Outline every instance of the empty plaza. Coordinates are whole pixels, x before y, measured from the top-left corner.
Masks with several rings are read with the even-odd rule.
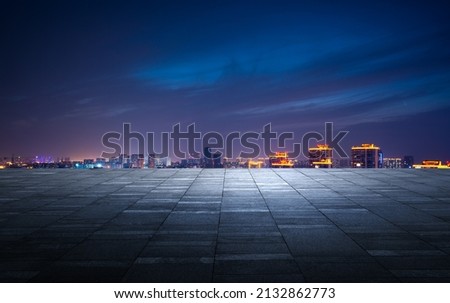
[[[7,169],[0,172],[0,282],[450,282],[450,170],[381,169],[100,169],[90,170],[60,169]]]

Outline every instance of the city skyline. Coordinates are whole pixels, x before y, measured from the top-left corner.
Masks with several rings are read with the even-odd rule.
[[[102,150],[99,150],[98,154],[91,153],[89,154],[83,154],[79,156],[71,154],[69,154],[41,153],[33,155],[29,153],[23,153],[13,152],[7,156],[6,154],[0,155],[0,161],[7,161],[9,162],[12,158],[19,157],[27,159],[32,159],[36,158],[43,159],[47,159],[47,162],[58,162],[58,159],[68,158],[75,161],[81,161],[85,159],[89,159],[102,158]],[[433,159],[435,160],[450,161],[450,156],[445,157],[444,153],[442,158],[426,156],[426,154],[423,154],[422,157],[414,157],[415,153],[406,151],[402,154],[389,152],[387,153],[388,157],[393,158],[408,156],[412,156],[416,159],[420,161],[428,160]],[[177,160],[188,159],[193,157],[178,158],[180,157],[173,156],[173,154],[169,154],[169,158],[170,157]],[[293,158],[307,159],[309,157],[302,156]],[[132,152],[130,153],[125,153],[126,155],[139,154],[136,152]],[[348,151],[350,151],[352,146],[347,148]],[[240,157],[232,157],[232,159],[236,159]],[[132,148],[132,150],[137,150],[136,148]],[[346,148],[349,144],[345,144]],[[253,159],[258,157],[248,158]],[[366,140],[365,142],[370,142]],[[432,153],[428,153],[431,155]]]
[[[296,136],[309,131],[321,131],[324,122],[334,122],[335,129],[350,131],[342,146],[347,150],[356,145],[373,142],[382,147],[386,154],[393,157],[413,155],[417,162],[428,159],[450,160],[450,142],[444,138],[449,127],[450,101],[450,29],[448,4],[419,2],[405,4],[387,2],[363,3],[355,1],[310,3],[286,1],[230,2],[134,2],[132,6],[123,3],[55,2],[34,3],[25,1],[6,3],[1,13],[3,45],[0,57],[0,101],[2,108],[0,155],[9,157],[14,155],[34,156],[38,155],[69,156],[74,159],[97,158],[102,153],[101,138],[104,133],[120,130],[124,122],[132,122],[137,131],[161,133],[170,130],[171,125],[196,123],[202,132],[217,131],[222,133],[254,131],[271,122],[276,132],[293,131]]]
[[[0,169],[11,168],[88,168],[92,169],[105,168],[225,168],[355,168],[441,168],[449,169],[450,161],[432,160],[424,160],[419,164],[415,164],[413,156],[407,155],[400,157],[384,156],[382,149],[374,144],[364,143],[359,146],[352,146],[350,156],[341,157],[338,152],[333,156],[334,148],[327,144],[317,144],[316,146],[308,147],[307,154],[294,155],[286,151],[275,151],[265,156],[249,156],[227,157],[225,152],[205,147],[202,153],[182,158],[173,158],[169,155],[146,153],[139,154],[133,153],[125,153],[110,157],[75,159],[68,157],[26,157],[16,156],[0,158]]]

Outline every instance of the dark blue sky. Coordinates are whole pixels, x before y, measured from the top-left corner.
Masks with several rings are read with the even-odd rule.
[[[450,6],[444,1],[401,2],[359,1],[259,1],[242,3],[230,1],[157,1],[113,3],[109,1],[51,1],[37,2],[6,1],[0,11],[0,29],[2,44],[0,51],[1,157],[14,154],[84,157],[98,157],[102,150],[100,142],[101,135],[109,130],[120,131],[123,122],[131,122],[134,129],[141,131],[169,131],[174,123],[181,122],[183,127],[195,121],[199,130],[228,132],[235,131],[261,130],[263,125],[270,122],[276,131],[294,131],[299,136],[307,131],[323,131],[324,122],[333,121],[336,128],[351,131],[344,141],[346,147],[370,141],[381,146],[387,156],[414,155],[418,161],[427,158],[450,160],[450,143],[447,137],[450,129]]]

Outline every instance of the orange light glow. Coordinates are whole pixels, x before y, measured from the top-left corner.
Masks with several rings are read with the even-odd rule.
[[[331,148],[326,144],[317,144],[317,147],[312,147],[308,149],[309,153],[310,163],[311,166],[317,168],[331,168],[332,166],[332,155],[333,149]]]
[[[270,160],[271,167],[279,167],[277,168],[284,167],[293,167],[294,165],[293,161],[288,158],[288,153],[286,152],[276,152],[275,155],[273,155],[269,158]]]
[[[263,161],[255,161],[251,160],[249,161],[248,162],[248,168],[261,168],[264,163]]]
[[[378,150],[381,148],[374,145],[376,144],[370,143],[372,144],[361,144],[361,146],[354,146],[353,145],[352,150]]]
[[[332,150],[332,148],[331,148],[326,144],[317,144],[317,147],[313,147],[309,148],[309,151],[325,151]]]
[[[332,160],[329,158],[325,158],[327,159],[322,159],[319,161],[315,161],[311,163],[314,165],[332,165]]]
[[[440,160],[425,160],[421,162],[423,163],[421,164],[415,164],[414,163],[413,168],[418,169],[450,169],[450,166],[448,161],[444,166]]]

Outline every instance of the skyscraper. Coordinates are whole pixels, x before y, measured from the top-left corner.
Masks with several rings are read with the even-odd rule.
[[[144,168],[144,155],[142,154],[132,154],[131,157],[131,167],[134,168]]]
[[[309,153],[308,158],[309,156],[310,167],[321,168],[331,168],[332,166],[332,148],[325,144],[318,144],[317,147],[313,147],[308,149]]]
[[[276,152],[275,154],[270,156],[269,159],[269,167],[274,168],[291,168],[295,165],[293,161],[289,159],[288,154],[287,152]]]
[[[148,158],[147,164],[148,168],[155,168],[155,154],[150,154],[149,153]]]
[[[211,153],[210,149],[209,147],[205,147],[204,150],[204,155],[203,162],[204,162],[203,166],[206,168],[222,168],[223,166],[221,162],[221,160],[222,154],[218,151],[214,152],[216,153]]]
[[[401,158],[384,158],[383,161],[383,167],[386,168],[402,168],[403,164],[403,162]]]
[[[363,144],[360,146],[353,146],[351,151],[352,163],[352,167],[357,168],[381,168],[383,161],[383,155],[381,149],[373,144]]]

